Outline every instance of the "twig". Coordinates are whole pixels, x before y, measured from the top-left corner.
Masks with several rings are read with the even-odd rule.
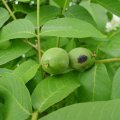
[[[2,0],[2,2],[10,14],[10,16],[14,19],[12,20],[16,20],[16,18],[14,14],[10,8],[5,0]]]
[[[37,35],[38,49],[38,55],[39,65],[41,62],[41,53],[40,40],[40,27],[39,29],[40,25],[40,0],[37,0]]]
[[[28,44],[37,50],[38,50],[36,45],[35,45],[26,39],[23,41]]]
[[[64,6],[62,10],[62,14],[64,14],[68,1],[69,0],[65,0]]]

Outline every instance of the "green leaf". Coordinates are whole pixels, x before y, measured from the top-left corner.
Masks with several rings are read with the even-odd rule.
[[[112,99],[119,99],[120,97],[120,68],[119,68],[116,73],[113,79],[112,90],[111,100]]]
[[[80,101],[97,101],[108,100],[110,99],[111,91],[111,86],[112,82],[109,77],[105,66],[104,64],[96,64],[93,68],[85,72],[80,74],[79,76],[81,87],[79,89],[78,94]]]
[[[10,73],[1,73],[0,76],[0,95],[5,101],[3,102],[5,102],[3,109],[4,120],[24,120],[28,118],[31,114],[32,108],[31,104],[31,100],[30,95],[26,87],[23,82],[19,77],[14,74]]]
[[[108,39],[111,39],[107,42],[105,42],[98,48],[105,53],[114,57],[120,57],[120,39],[119,41],[120,36],[120,32],[117,32],[117,33],[113,35]]]
[[[49,3],[49,4],[53,6],[60,7],[54,0],[50,0]]]
[[[20,5],[13,4],[14,13],[18,13],[16,12],[21,13],[19,12],[26,14],[28,14],[34,10],[34,8],[30,6],[27,5],[29,4],[18,4]]]
[[[120,62],[119,61],[117,62],[113,62],[111,65],[111,62],[109,62],[105,64],[109,75],[110,79],[113,80],[114,76],[115,75],[117,70],[120,66]]]
[[[26,61],[23,63],[17,68],[12,72],[22,78],[22,80],[26,83],[34,77],[39,67],[39,63],[38,65],[35,61],[31,60],[27,60],[29,61]]]
[[[120,116],[119,112],[120,110],[120,100],[110,100],[112,101],[107,101],[95,102],[81,103],[72,105],[58,110],[38,120],[99,120],[97,119],[102,120],[119,120]]]
[[[101,31],[105,31],[107,29],[105,27],[107,22],[108,22],[107,14],[106,13],[106,9],[99,5],[100,4],[91,3],[88,1],[84,1],[79,4],[82,6],[89,12],[96,23],[98,27]]]
[[[65,50],[68,52],[75,48],[76,48],[76,44],[74,39],[71,39],[67,45],[66,44]]]
[[[60,19],[51,20],[46,23],[42,28],[41,33],[42,36],[50,36],[65,37],[79,38],[90,37],[94,37],[103,38],[106,36],[104,35],[90,24],[84,21],[73,18],[58,18]]]
[[[0,65],[4,64],[8,62],[21,56],[25,53],[29,51],[31,48],[31,47],[20,41],[16,40],[15,40],[11,46],[10,48],[4,50],[0,50]]]
[[[92,0],[94,1],[101,5],[113,13],[119,16],[120,16],[120,1],[118,0]]]
[[[8,20],[10,16],[6,9],[5,9],[1,7],[0,8],[0,29],[4,23]]]
[[[10,73],[11,72],[12,74],[12,70],[11,70],[4,68],[0,68],[0,74],[6,73]]]
[[[0,32],[0,42],[3,42],[11,39],[20,38],[29,38],[37,36],[35,34],[35,29],[33,25],[29,20],[23,19],[18,19],[16,20],[15,20],[9,23],[5,26],[4,26]]]
[[[23,2],[30,2],[32,0],[18,0],[16,1]]]
[[[42,6],[40,9],[40,25],[42,25],[48,21],[57,17],[60,13],[60,9],[54,6],[50,6],[46,5],[47,6]],[[34,25],[34,26],[38,26],[35,24],[37,24],[36,21],[37,15],[36,11],[32,11],[34,12],[29,12],[31,13],[27,14],[26,19],[30,20]]]
[[[79,19],[90,23],[94,25],[96,25],[96,24],[93,19],[89,12],[83,7],[78,5],[74,5],[74,6],[69,7],[65,14],[66,17],[70,17]]]
[[[45,52],[48,48],[49,49],[53,47],[56,47],[58,40],[58,38],[56,37],[43,37],[41,40],[41,47]],[[60,38],[60,47],[62,47],[66,45],[67,43],[68,45],[69,40],[66,38]]]
[[[39,111],[40,112],[42,112],[54,104],[60,101],[70,94],[72,92],[77,88],[80,86],[78,79],[78,77],[76,73],[72,72],[62,75],[54,76],[49,77],[38,84],[38,85],[35,89],[32,94],[32,99],[33,107]]]
[[[63,8],[64,8],[64,7],[69,5],[70,1],[73,1],[71,0],[53,0],[56,4]]]
[[[2,114],[3,110],[3,105],[4,104],[0,103],[0,120],[4,120],[3,117],[3,112]]]

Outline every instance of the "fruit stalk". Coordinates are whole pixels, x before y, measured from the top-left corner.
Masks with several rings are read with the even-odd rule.
[[[59,49],[60,45],[60,37],[57,37],[57,46]]]
[[[32,119],[30,120],[38,120],[38,112],[37,111],[33,113],[32,114]]]
[[[96,63],[104,63],[115,62],[119,62],[120,60],[120,58],[111,58],[109,59],[97,60],[96,59]]]

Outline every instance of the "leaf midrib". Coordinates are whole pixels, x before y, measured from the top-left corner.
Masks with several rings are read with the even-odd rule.
[[[47,101],[50,101],[48,100],[54,96],[54,95],[58,93],[63,89],[64,91],[65,88],[69,88],[70,89],[68,86],[64,86],[58,89],[58,90],[54,92],[48,97],[46,99],[39,107],[38,109],[40,112],[43,106],[44,106]],[[81,85],[77,85],[76,88],[80,86]]]
[[[95,98],[95,94],[96,82],[96,75],[97,65],[95,65],[95,69],[93,75],[93,94],[92,99],[94,102]]]
[[[58,92],[66,87],[64,86],[60,88],[56,91],[54,92],[50,95],[50,96],[46,98],[44,102],[40,105],[38,109],[39,109],[40,112],[42,108],[42,105],[43,107],[45,103],[53,96],[58,93],[60,93]]]
[[[11,97],[12,95],[13,100],[14,98],[16,102],[21,109],[29,115],[31,115],[31,114],[27,109],[22,106],[23,105],[19,103],[19,102],[13,94],[5,87],[1,86],[1,85],[0,83],[0,87],[6,90],[10,95]]]

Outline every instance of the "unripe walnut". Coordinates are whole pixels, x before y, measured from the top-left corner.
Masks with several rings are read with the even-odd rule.
[[[46,72],[50,74],[60,74],[65,72],[69,65],[69,58],[68,54],[64,49],[60,48],[51,48],[47,50],[43,55],[41,59],[41,63],[42,67],[44,70]]]
[[[71,68],[78,70],[83,71],[91,67],[95,62],[95,56],[94,58],[93,54],[89,49],[83,48],[79,47],[81,48],[76,48],[70,51],[69,54],[70,64]]]

